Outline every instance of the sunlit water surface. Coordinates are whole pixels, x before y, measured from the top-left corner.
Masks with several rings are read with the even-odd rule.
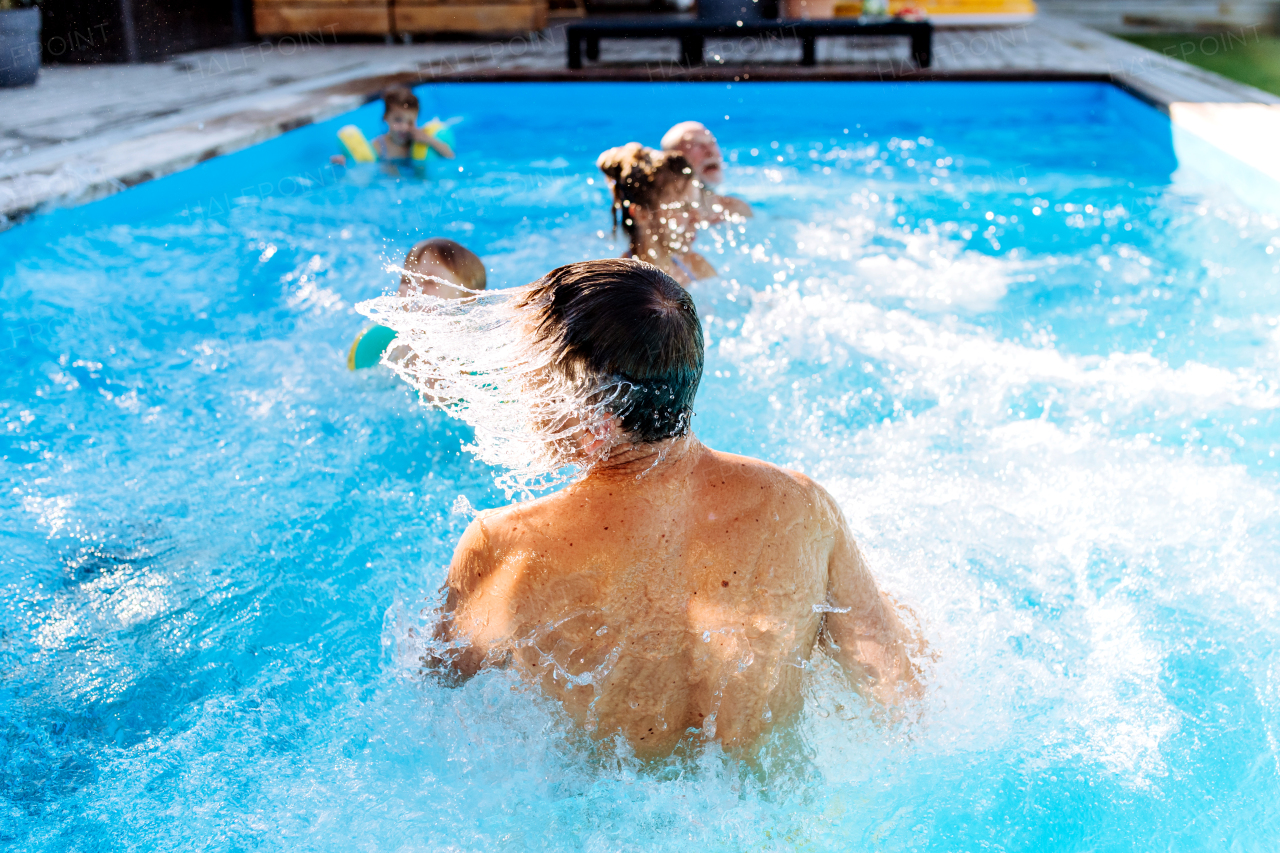
[[[451,85],[421,90],[425,112],[459,117],[458,158],[423,180],[325,168],[339,119],[84,207],[38,218],[0,236],[0,519],[0,841],[22,851],[191,850],[1261,850],[1280,838],[1280,532],[1277,515],[1279,224],[1207,177],[1223,164],[1175,162],[1167,121],[1122,93],[1094,84]],[[764,457],[815,476],[837,496],[883,585],[916,613],[932,648],[925,713],[917,723],[879,723],[818,659],[803,717],[766,743],[756,766],[699,746],[651,768],[576,734],[556,709],[499,671],[450,690],[418,675],[411,650],[467,515],[450,511],[460,494],[480,509],[504,502],[489,471],[461,450],[469,436],[382,371],[348,372],[344,352],[362,323],[352,306],[396,283],[384,269],[421,236],[450,235],[486,258],[493,287],[515,286],[565,262],[619,254],[594,156],[631,139],[655,143],[669,124],[693,117],[713,127],[729,159],[727,187],[756,206],[755,220],[698,238],[722,277],[694,288],[709,344],[695,431],[713,447]],[[373,106],[357,116],[371,134],[379,116]]]

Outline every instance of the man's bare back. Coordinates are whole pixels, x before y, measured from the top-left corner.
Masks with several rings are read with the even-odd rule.
[[[872,579],[831,496],[809,478],[757,460],[712,451],[690,436],[668,440],[665,458],[654,464],[654,446],[628,461],[596,467],[581,481],[549,497],[488,512],[477,518],[462,537],[450,568],[445,615],[438,633],[458,650],[453,665],[466,677],[484,665],[509,661],[599,738],[621,732],[641,756],[667,754],[693,728],[731,748],[748,747],[802,707],[801,676],[815,645],[823,642],[857,685],[885,703],[917,690],[903,625]]]

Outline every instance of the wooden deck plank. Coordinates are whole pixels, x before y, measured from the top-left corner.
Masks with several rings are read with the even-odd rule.
[[[302,5],[298,4],[254,4],[254,29],[261,35],[286,35],[321,32],[345,35],[389,35],[392,30],[390,5],[384,2],[357,5],[353,4]]]
[[[427,5],[410,5],[397,3],[393,14],[395,31],[402,33],[505,33],[512,34],[540,30],[546,26],[548,10],[545,2],[512,3],[495,1],[463,4],[455,2]]]

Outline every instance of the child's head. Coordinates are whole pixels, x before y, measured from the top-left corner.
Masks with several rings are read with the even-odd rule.
[[[383,96],[384,108],[384,120],[388,126],[389,134],[400,144],[405,144],[410,138],[417,125],[419,109],[419,100],[410,88],[402,86],[394,86],[386,89]]]
[[[486,276],[484,264],[479,257],[455,241],[443,238],[432,238],[418,242],[406,255],[399,293],[403,295],[419,293],[447,299],[468,296],[467,291],[483,291],[486,287]],[[455,286],[451,287],[434,279],[441,279]]]
[[[691,166],[683,155],[655,150],[634,142],[602,152],[596,164],[609,180],[613,194],[615,224],[619,220],[633,243],[644,235],[658,234],[669,248],[678,251],[688,250],[694,239],[700,190]]]
[[[664,151],[682,154],[692,167],[698,180],[705,185],[712,186],[719,184],[723,176],[723,160],[717,141],[712,133],[701,123],[694,121],[685,121],[675,125],[663,136],[661,144]]]

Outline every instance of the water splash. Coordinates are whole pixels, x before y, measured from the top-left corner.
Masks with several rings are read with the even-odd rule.
[[[478,515],[478,512],[464,495],[459,495],[455,500],[451,507],[451,513],[469,519],[473,518]]]
[[[530,322],[544,297],[532,296],[526,287],[449,300],[423,295],[387,295],[356,305],[363,315],[398,332],[395,342],[384,355],[383,362],[419,392],[422,403],[441,409],[475,429],[475,441],[466,448],[500,471],[496,482],[509,496],[530,497],[534,491],[547,489],[572,479],[607,457],[623,439],[614,426],[614,413],[625,405],[636,386],[618,377],[597,378],[569,375],[548,349],[535,344]]]

